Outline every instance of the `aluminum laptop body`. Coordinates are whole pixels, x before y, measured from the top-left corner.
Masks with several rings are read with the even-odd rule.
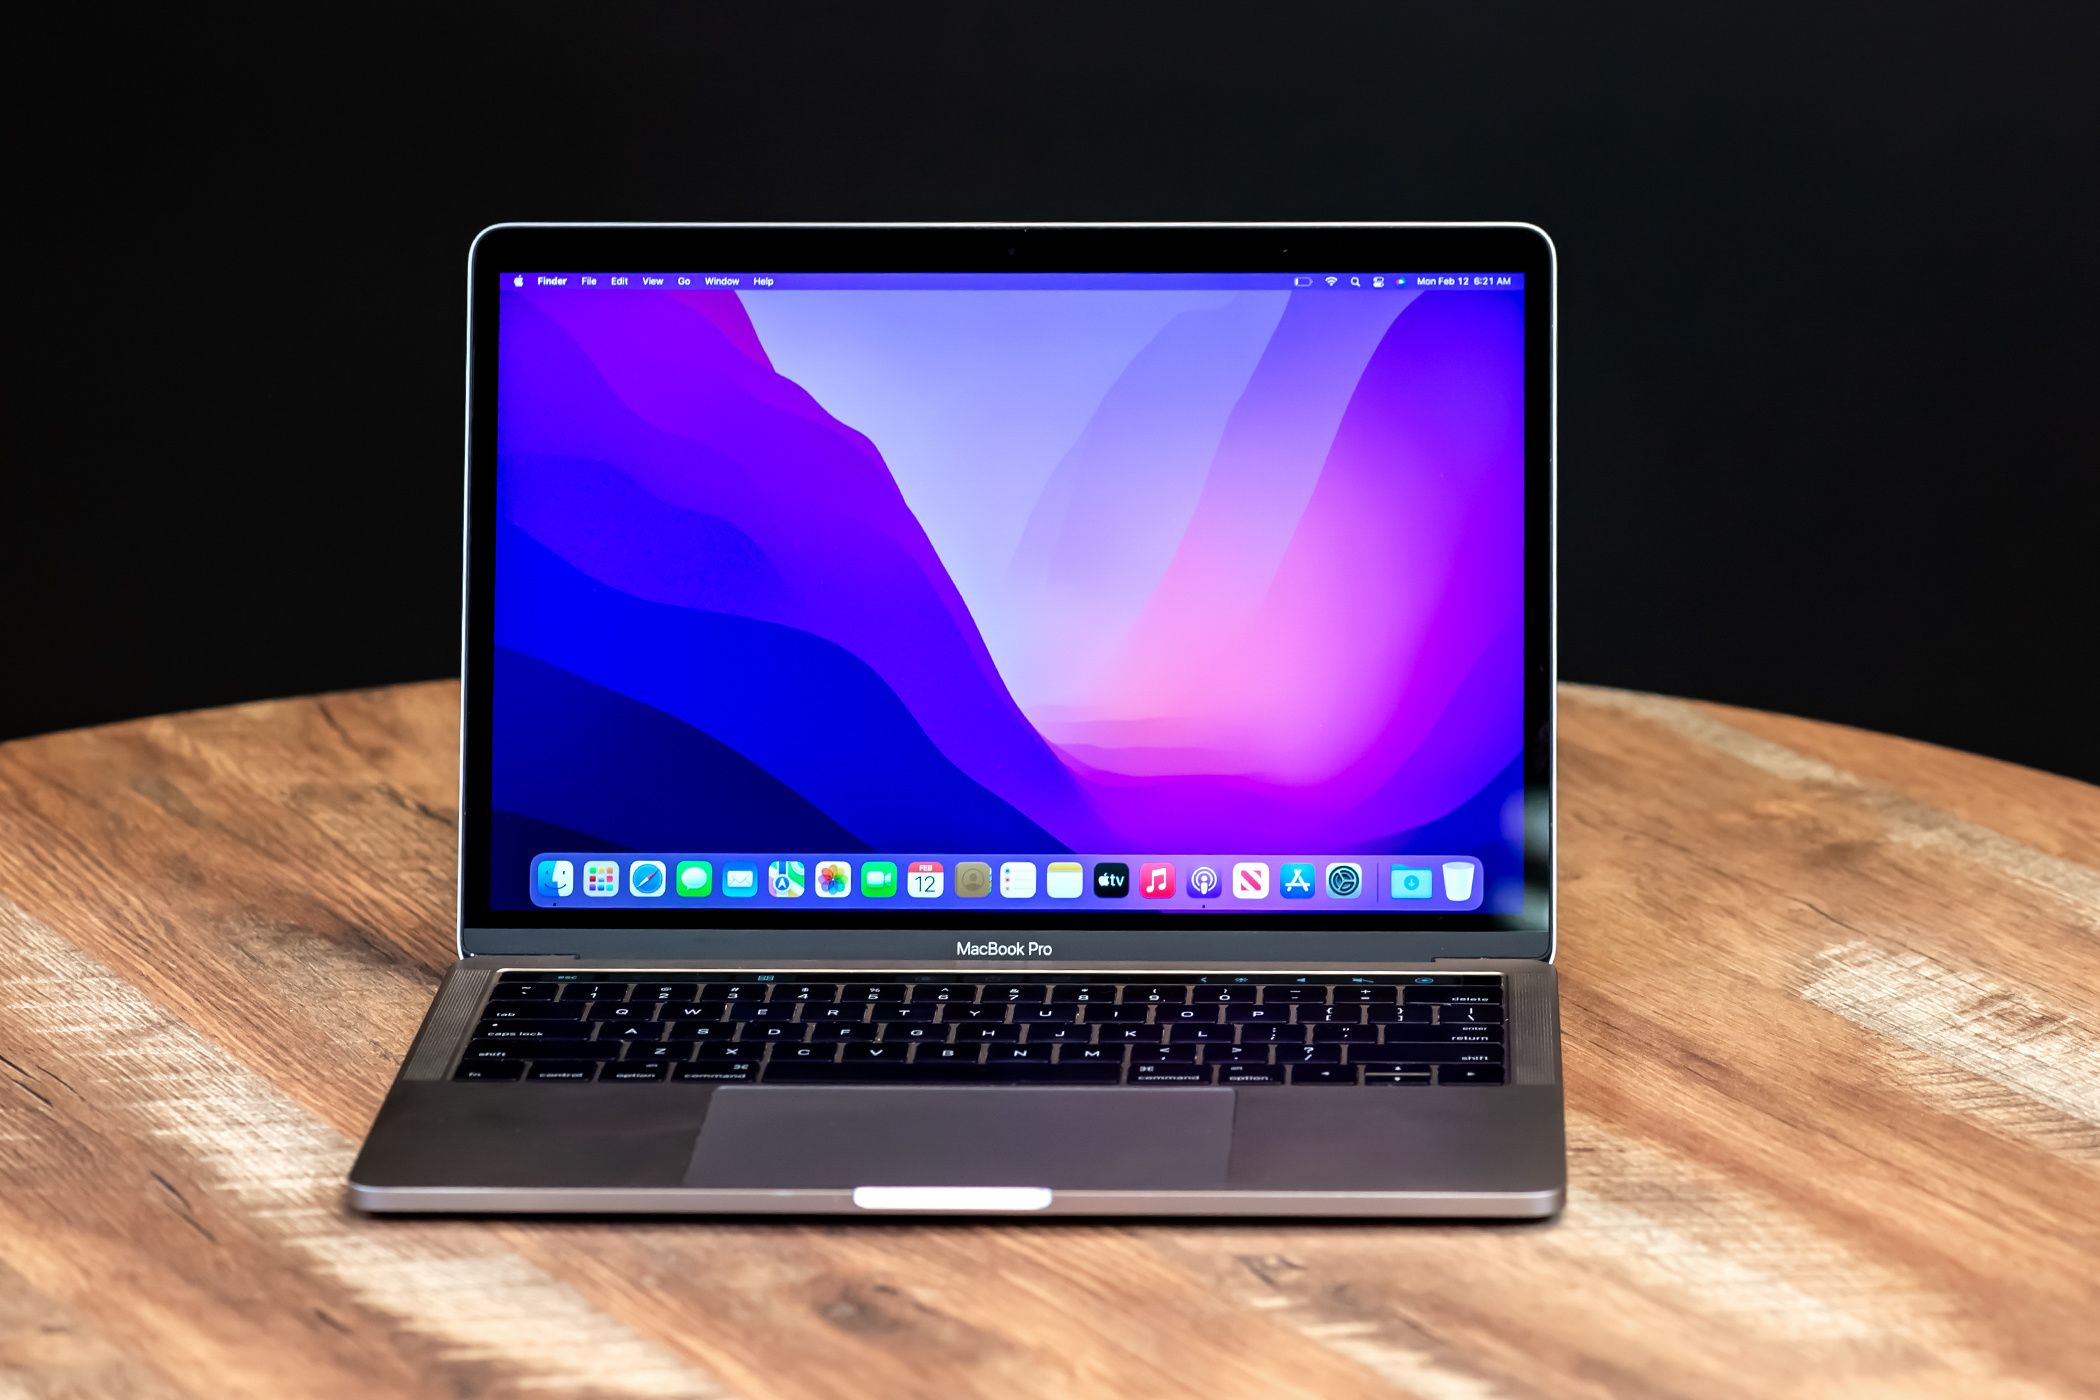
[[[470,250],[459,958],[447,974],[351,1171],[350,1202],[373,1212],[934,1213],[1548,1217],[1564,1202],[1565,1162],[1554,943],[1553,643],[1554,251],[1531,225],[496,225]]]

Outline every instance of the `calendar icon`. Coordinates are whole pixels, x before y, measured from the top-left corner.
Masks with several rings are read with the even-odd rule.
[[[584,883],[586,896],[609,897],[618,893],[620,884],[620,871],[618,861],[587,861],[584,865]]]

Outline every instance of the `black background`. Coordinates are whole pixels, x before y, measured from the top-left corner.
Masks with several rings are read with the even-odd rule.
[[[2095,387],[2099,5],[1091,6],[236,7],[75,17],[14,40],[9,309],[18,364],[6,402],[7,503],[0,570],[11,626],[0,737],[176,708],[456,672],[464,256],[477,228],[504,219],[1530,219],[1551,231],[1561,252],[1561,657],[1564,676],[1840,719],[2100,779],[2089,664],[2099,592]]]

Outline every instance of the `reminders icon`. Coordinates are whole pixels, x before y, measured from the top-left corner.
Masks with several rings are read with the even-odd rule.
[[[1056,899],[1076,899],[1082,896],[1084,883],[1083,866],[1076,862],[1052,862],[1047,865],[1046,891],[1049,897]]]

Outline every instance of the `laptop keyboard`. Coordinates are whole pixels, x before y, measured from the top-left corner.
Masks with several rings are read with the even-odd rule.
[[[1503,980],[1495,974],[1400,975],[1385,977],[1214,976],[1177,981],[1110,981],[1058,974],[963,980],[948,974],[666,974],[662,972],[505,972],[493,987],[453,1077],[488,1082],[649,1083],[1113,1085],[1496,1085],[1505,1080]]]

